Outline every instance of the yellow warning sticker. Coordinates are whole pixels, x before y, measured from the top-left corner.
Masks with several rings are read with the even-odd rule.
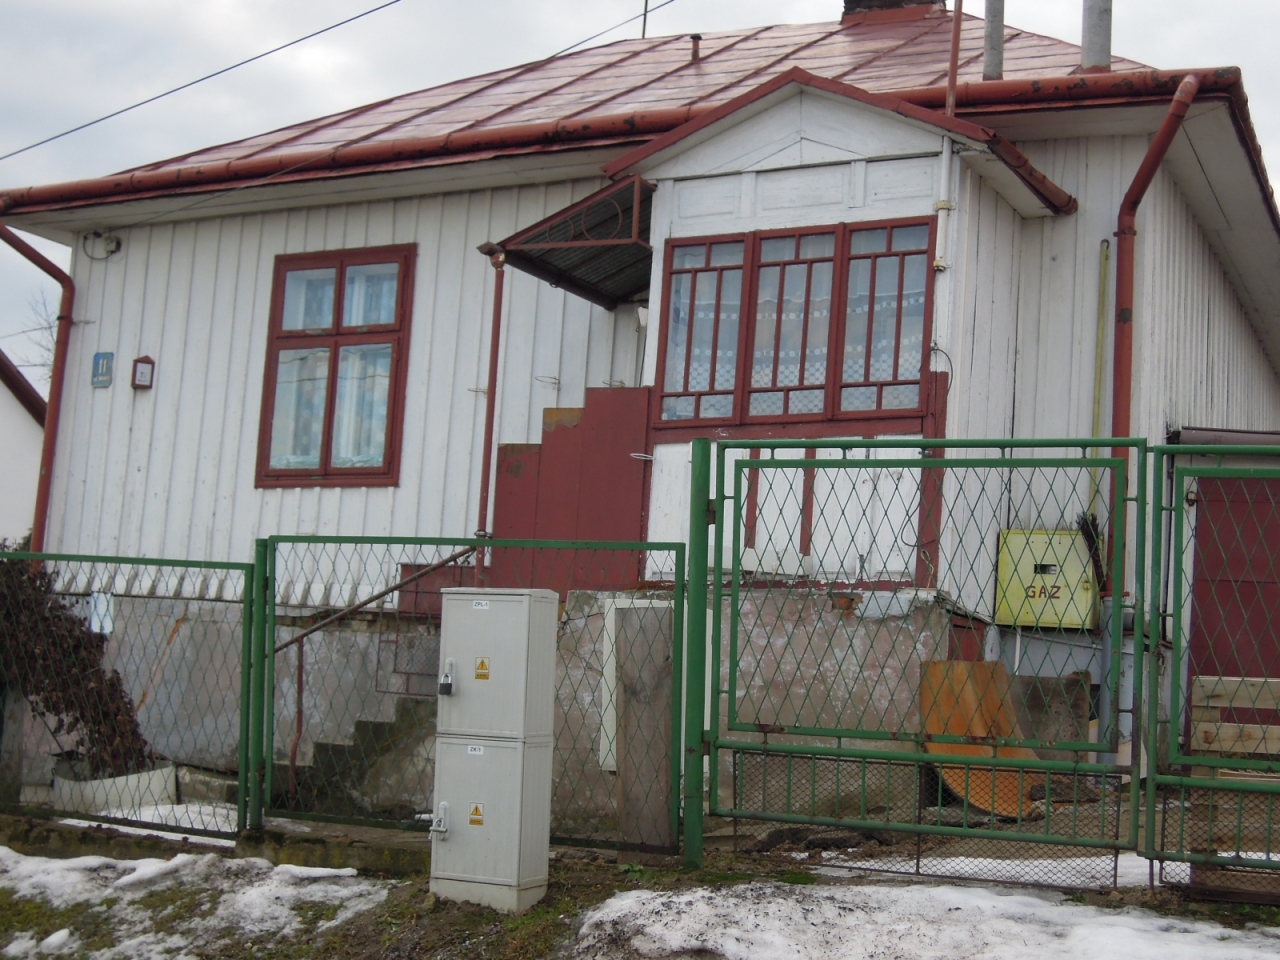
[[[489,657],[477,657],[475,660],[475,680],[488,680],[490,677]]]
[[[469,825],[480,826],[484,826],[484,807],[483,803],[470,803]]]

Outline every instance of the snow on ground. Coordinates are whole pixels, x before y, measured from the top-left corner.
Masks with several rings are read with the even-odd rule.
[[[1034,881],[1050,882],[1055,879],[1068,880],[1073,886],[1112,887],[1113,875],[1113,860],[1109,856],[1047,859],[1013,859],[966,857],[923,857],[920,862],[920,873],[925,876],[1021,883]],[[1150,883],[1150,862],[1133,852],[1122,852],[1115,864],[1115,885],[1122,888],[1146,886]],[[848,877],[850,870],[873,870],[884,865],[884,861],[858,859],[832,851],[825,851],[821,867],[814,872],[829,877]],[[808,860],[808,853],[798,853],[795,858]]]
[[[229,859],[214,855],[177,854],[170,859],[121,860],[92,856],[64,860],[25,856],[0,846],[0,885],[22,898],[38,898],[57,908],[86,904],[107,911],[117,944],[98,956],[163,958],[182,956],[189,946],[214,944],[231,930],[245,936],[272,938],[297,931],[302,922],[296,910],[306,907],[330,907],[333,915],[314,928],[323,929],[379,904],[386,896],[390,884],[359,879],[354,869],[334,870],[283,865],[275,867],[261,859]],[[38,944],[30,931],[16,933],[0,952],[7,957],[75,951],[78,943],[73,933],[60,931]],[[169,915],[160,926],[139,900],[165,890],[192,898],[176,916]]]
[[[729,960],[1001,960],[1074,960],[1081,957],[1123,957],[1127,960],[1249,960],[1280,955],[1280,929],[1231,930],[1212,923],[1169,918],[1135,908],[1105,909],[1071,903],[1061,894],[948,886],[795,886],[757,883],[725,889],[701,889],[680,893],[630,892],[619,894],[588,915],[571,955],[580,960],[625,960],[696,957]]]

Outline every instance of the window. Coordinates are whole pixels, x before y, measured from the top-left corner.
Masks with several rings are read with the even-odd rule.
[[[393,485],[398,481],[399,433],[402,413],[414,247],[398,246],[279,257],[276,262],[258,461],[258,486]]]
[[[918,415],[922,405],[921,379],[929,330],[931,220],[835,226],[700,240],[676,240],[669,244],[658,426],[704,421],[735,424]]]

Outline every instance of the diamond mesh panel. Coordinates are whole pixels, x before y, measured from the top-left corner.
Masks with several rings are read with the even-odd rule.
[[[1166,577],[1159,620],[1163,639],[1158,655],[1160,702],[1153,726],[1155,744],[1153,763],[1157,784],[1148,813],[1154,841],[1148,854],[1164,861],[1164,871],[1198,889],[1241,899],[1280,897],[1280,842],[1274,822],[1280,802],[1280,624],[1275,615],[1280,599],[1280,450],[1241,461],[1196,455],[1212,451],[1162,448],[1160,453],[1174,458],[1172,471],[1155,474],[1166,486],[1169,509],[1161,512],[1164,551],[1155,561]]]
[[[242,657],[248,648],[250,617],[246,594],[252,567],[8,553],[0,556],[0,690],[3,701],[0,753],[0,802],[8,808],[52,812],[93,820],[167,827],[186,832],[232,835],[244,827],[248,706],[242,699]]]
[[[315,816],[409,828],[426,828],[433,805],[435,729],[442,589],[451,587],[548,588],[560,595],[556,658],[552,814],[553,836],[563,841],[670,850],[677,844],[678,751],[671,746],[680,729],[677,721],[682,593],[675,582],[647,579],[646,571],[682,569],[683,551],[658,545],[557,546],[553,542],[485,541],[480,555],[468,551],[468,542],[348,542],[280,539],[275,544],[275,650],[272,695],[270,813]],[[346,609],[381,594],[375,602],[351,611]],[[293,641],[327,619],[328,626]]]
[[[993,451],[836,443],[723,451],[719,643],[721,671],[717,729],[725,732],[713,766],[712,811],[771,848],[826,833],[875,831],[876,854],[856,856],[858,869],[891,869],[1073,886],[1111,884],[1116,850],[1136,846],[1135,789],[1128,772],[1141,686],[1129,618],[1111,620],[1111,593],[1133,596],[1135,556],[1121,500],[1127,485],[1121,460],[1081,456],[1081,448]],[[774,822],[746,827],[752,817]]]

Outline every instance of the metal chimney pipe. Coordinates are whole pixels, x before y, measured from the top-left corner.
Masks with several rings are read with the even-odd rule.
[[[1084,0],[1081,58],[1081,67],[1086,72],[1109,72],[1111,68],[1112,8],[1112,0]]]
[[[985,11],[985,36],[983,70],[983,81],[999,80],[1003,78],[1004,5],[1004,0],[986,0]]]

